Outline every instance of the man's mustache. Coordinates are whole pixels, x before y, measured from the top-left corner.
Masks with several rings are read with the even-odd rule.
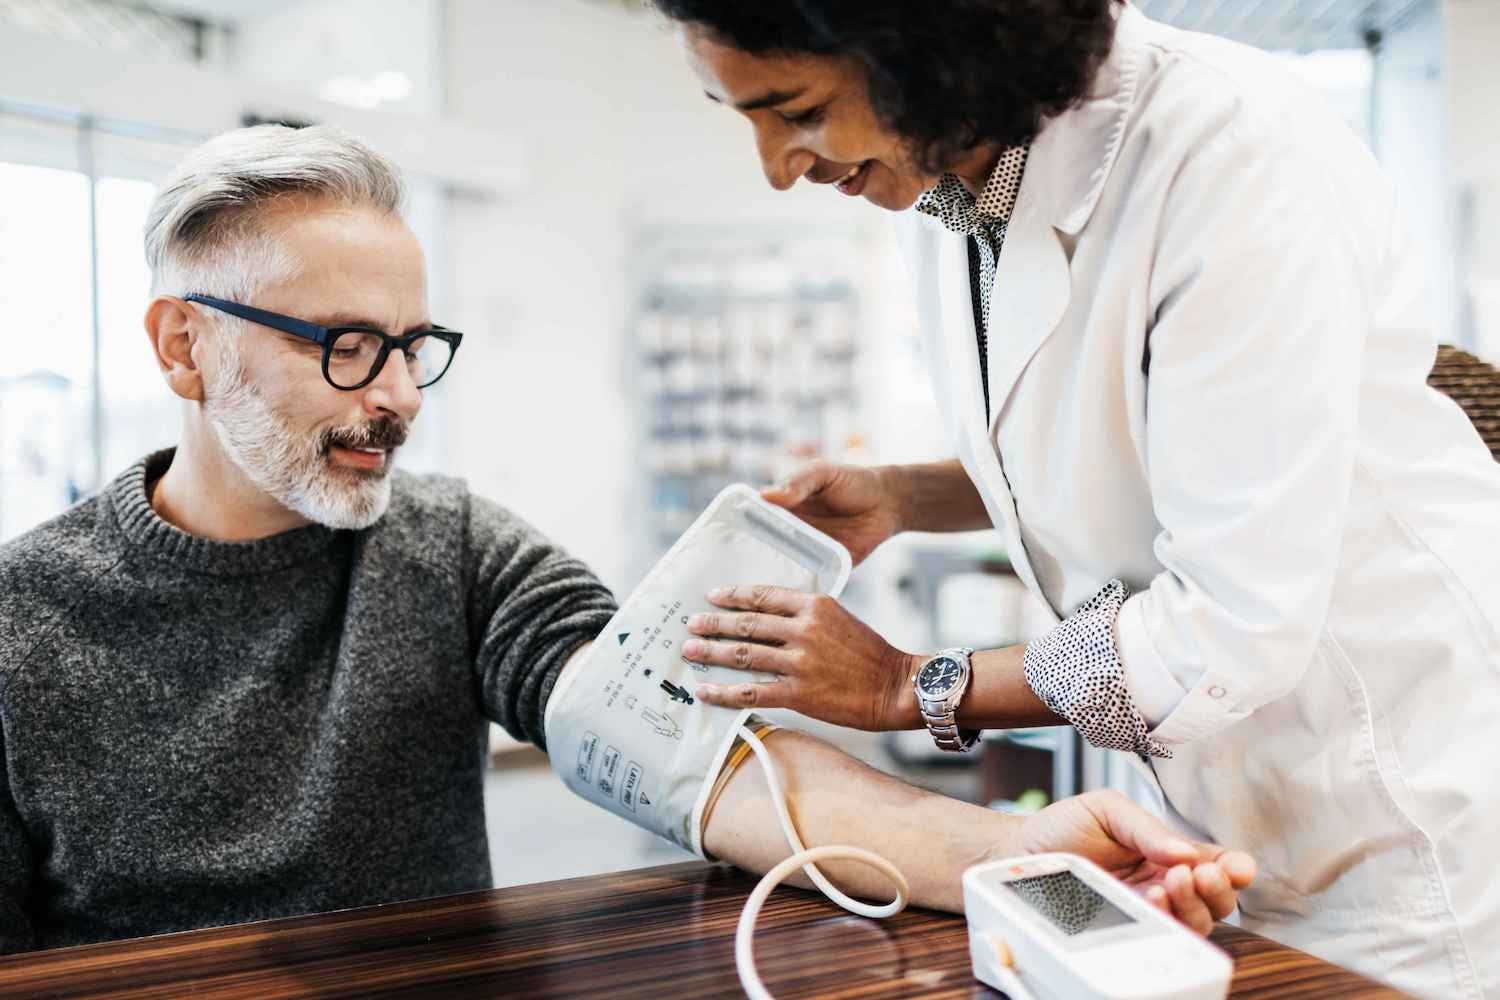
[[[392,450],[401,446],[407,441],[410,428],[407,422],[392,417],[371,423],[358,428],[338,428],[325,431],[322,436],[322,451],[326,452],[331,447],[358,448]]]

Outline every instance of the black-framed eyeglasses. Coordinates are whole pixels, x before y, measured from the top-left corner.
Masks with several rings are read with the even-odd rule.
[[[188,294],[183,299],[317,343],[322,347],[322,371],[326,381],[335,388],[347,391],[360,389],[372,382],[381,371],[392,349],[399,349],[405,357],[408,371],[418,388],[430,387],[446,373],[462,340],[462,333],[438,326],[399,336],[391,336],[378,329],[355,326],[328,327],[254,307],[198,294]]]

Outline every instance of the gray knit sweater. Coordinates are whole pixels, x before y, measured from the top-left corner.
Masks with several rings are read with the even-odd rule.
[[[461,481],[395,473],[392,506],[376,526],[356,533],[313,526],[243,545],[190,537],[158,518],[145,489],[171,462],[166,451],[138,464],[97,495],[0,550],[0,951],[57,946],[471,890],[492,884],[481,795],[485,719],[494,719],[515,736],[541,745],[544,705],[565,658],[604,627],[615,608],[611,596],[588,570],[509,513],[471,494]]]

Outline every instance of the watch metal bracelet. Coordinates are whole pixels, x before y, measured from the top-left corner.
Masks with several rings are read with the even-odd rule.
[[[921,708],[921,713],[927,728],[939,748],[951,752],[965,752],[972,748],[980,734],[981,730],[964,730],[958,726],[953,714],[934,715],[929,712],[926,703]]]
[[[919,711],[928,730],[939,748],[948,752],[966,752],[974,746],[981,734],[981,729],[964,730],[958,725],[956,717],[958,703],[972,682],[972,663],[970,659],[975,649],[967,647],[957,647],[938,651],[934,658],[945,654],[960,653],[969,672],[963,688],[951,701],[930,701],[918,695]]]

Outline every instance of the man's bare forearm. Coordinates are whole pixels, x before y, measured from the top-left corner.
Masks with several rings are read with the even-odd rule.
[[[880,473],[887,481],[897,501],[902,531],[949,532],[986,529],[993,526],[978,491],[958,461],[952,459],[943,462],[881,467]]]
[[[990,858],[1004,857],[1018,848],[1014,818],[913,787],[873,769],[821,741],[794,731],[782,730],[770,734],[764,742],[779,767],[793,818],[807,847],[835,844],[863,847],[881,855],[900,869],[910,882],[912,904],[956,912],[962,911],[961,875],[967,867]],[[732,777],[708,818],[703,840],[708,852],[749,871],[764,872],[791,854],[758,762],[746,760]],[[891,899],[894,890],[878,872],[853,862],[831,862],[819,865],[833,882],[855,897],[878,901]],[[811,884],[801,874],[791,881],[806,886]]]

